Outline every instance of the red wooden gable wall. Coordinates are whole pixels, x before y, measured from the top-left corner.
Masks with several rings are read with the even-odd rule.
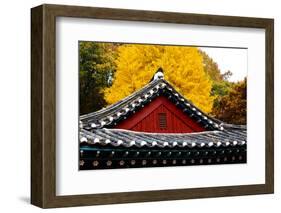
[[[165,97],[163,96],[159,96],[150,103],[145,105],[142,109],[137,112],[118,124],[115,128],[131,130],[144,132],[165,133],[187,133],[204,131],[205,129],[196,122],[189,117],[180,109]]]

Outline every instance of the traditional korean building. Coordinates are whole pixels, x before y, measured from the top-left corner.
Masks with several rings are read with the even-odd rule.
[[[80,170],[97,169],[130,168],[143,167],[182,166],[191,165],[224,164],[242,163],[246,163],[246,137],[247,133],[246,126],[240,125],[227,124],[209,116],[198,108],[174,89],[164,78],[163,72],[160,68],[150,82],[138,91],[118,102],[105,108],[95,112],[80,116]]]

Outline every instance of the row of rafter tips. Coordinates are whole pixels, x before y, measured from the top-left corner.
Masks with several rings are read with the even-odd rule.
[[[156,158],[154,157],[161,158],[172,158],[170,157],[177,158],[185,157],[210,156],[220,155],[233,154],[237,154],[246,152],[246,147],[234,148],[210,149],[206,149],[198,150],[200,149],[192,150],[138,150],[104,150],[106,151],[100,150],[91,149],[88,147],[84,147],[86,148],[81,147],[83,148],[80,148],[80,157],[95,158],[150,158]]]
[[[117,168],[140,167],[182,166],[187,165],[195,165],[218,164],[241,163],[246,163],[246,146],[240,147],[239,148],[235,147],[211,149],[181,150],[171,150],[167,149],[163,150],[160,149],[156,150],[142,150],[113,149],[109,147],[107,149],[100,149],[92,148],[87,146],[85,147],[80,147],[80,169],[96,169]]]
[[[128,168],[149,167],[153,167],[176,166],[199,165],[219,164],[223,164],[246,163],[246,155],[241,154],[239,155],[231,155],[219,157],[210,158],[203,158],[181,159],[135,159],[125,160],[121,159],[117,160],[109,159],[105,160],[93,159],[95,160],[80,159],[80,170],[89,169],[103,169],[124,168]]]

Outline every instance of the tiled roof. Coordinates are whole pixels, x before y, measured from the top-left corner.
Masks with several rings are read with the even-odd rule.
[[[195,133],[174,133],[170,134],[168,133],[164,134],[156,133],[148,133],[125,130],[119,129],[94,129],[89,131],[82,129],[80,132],[80,143],[108,145],[116,146],[131,147],[133,146],[138,147],[179,147],[183,148],[204,147],[217,147],[238,146],[246,144],[246,126],[228,125],[224,124],[224,130],[219,130],[207,131]]]
[[[203,126],[207,130],[223,130],[222,122],[215,119],[209,116],[196,107],[193,103],[185,98],[172,87],[168,82],[163,79],[157,79],[152,81],[142,88],[129,96],[118,102],[105,108],[95,112],[80,116],[80,126],[84,129],[89,130],[114,127],[119,122],[126,119],[140,109],[150,102],[155,98],[160,95],[164,95],[169,99],[176,105],[185,113]]]
[[[80,170],[97,169],[139,168],[146,167],[156,167],[196,165],[226,164],[241,163],[246,163],[247,157],[246,129],[244,126],[224,125],[224,130],[215,130],[196,133],[170,134],[148,133],[117,129],[95,129],[88,131],[81,128],[80,135]]]

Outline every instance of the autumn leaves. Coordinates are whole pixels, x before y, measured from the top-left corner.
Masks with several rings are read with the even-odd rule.
[[[135,91],[146,85],[159,67],[163,68],[166,80],[172,84],[174,88],[201,109],[206,112],[211,112],[214,98],[211,94],[212,83],[205,72],[202,61],[202,57],[197,48],[193,47],[152,45],[138,45],[130,44],[128,45],[123,45],[118,48],[118,57],[116,60],[116,68],[115,77],[112,86],[104,90],[105,98],[108,104],[114,103],[129,95]]]
[[[151,45],[135,44],[105,43],[89,42],[79,42],[79,68],[80,102],[80,114],[84,114],[99,110],[124,98],[147,84],[151,79],[159,67],[163,68],[165,79],[179,92],[203,111],[217,118],[231,123],[242,124],[246,124],[246,79],[242,82],[233,83],[228,81],[228,78],[231,73],[222,74],[214,60],[199,48],[186,46]]]

